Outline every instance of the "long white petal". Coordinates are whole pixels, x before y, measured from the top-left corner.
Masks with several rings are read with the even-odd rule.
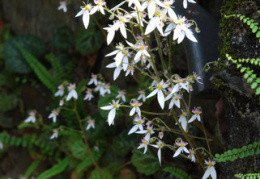
[[[175,39],[179,38],[180,34],[182,30],[180,26],[181,25],[177,25],[174,31],[173,40],[177,40]]]
[[[185,36],[185,33],[183,31],[180,33],[180,37],[179,35],[177,42],[178,44],[182,42]]]
[[[189,150],[185,147],[183,147],[184,152],[189,153]]]
[[[188,122],[189,123],[193,122],[196,118],[196,115],[193,115]]]
[[[85,28],[87,29],[89,24],[89,17],[90,19],[89,15],[89,11],[86,10],[83,15],[83,23]]]
[[[115,62],[109,64],[105,67],[108,68],[116,68],[116,66]]]
[[[150,55],[144,48],[143,53],[148,57],[150,57]]]
[[[110,126],[113,122],[116,114],[116,109],[114,108],[109,112],[108,117],[108,123]]]
[[[106,57],[116,55],[119,51],[120,50],[116,50],[112,52],[104,56]]]
[[[118,66],[119,68],[120,63],[121,64],[123,57],[124,56],[122,52],[120,50],[119,54],[118,52],[115,58],[117,68]]]
[[[77,13],[75,17],[81,16],[81,15],[87,10],[83,9],[81,10]]]
[[[173,157],[177,157],[181,152],[182,151],[181,147],[179,147],[173,156]]]
[[[98,6],[94,6],[96,7],[92,8],[91,12],[90,10],[90,15],[94,14],[98,9]]]
[[[209,177],[210,173],[210,168],[208,168],[205,172],[202,178],[203,179],[207,179]]]
[[[111,105],[107,106],[99,107],[103,110],[110,110],[114,107]]]
[[[174,9],[168,8],[168,13],[171,19],[175,19],[173,20],[177,19],[177,15],[176,14],[173,10]]]
[[[161,148],[159,148],[158,153],[158,157],[160,165],[161,165]]]
[[[186,33],[187,38],[194,42],[198,42],[196,38],[195,38],[193,34],[189,33]]]
[[[184,0],[183,3],[184,8],[186,9],[187,7],[187,0]]]
[[[135,56],[134,61],[135,59],[135,61],[141,57],[142,53],[142,51],[140,49]]]
[[[162,91],[163,90],[158,90],[157,97],[159,103],[162,109],[164,109],[165,100],[164,99],[164,95]]]
[[[128,135],[129,135],[137,131],[138,127],[138,125],[136,125],[132,127],[128,133]]]
[[[149,3],[151,4],[148,5],[148,15],[150,19],[152,18],[155,12],[156,6],[155,2],[153,1]]]
[[[127,36],[126,29],[124,24],[121,24],[120,27],[120,31],[122,35],[126,40],[127,38]]]
[[[187,122],[186,118],[182,118],[181,122],[180,120],[181,124],[181,125],[184,131],[186,132],[187,130]]]
[[[120,73],[122,69],[122,67],[117,67],[114,72],[113,77],[114,80],[116,80],[120,74]]]
[[[115,31],[112,29],[111,28],[108,32],[107,39],[107,45],[109,45],[112,41],[113,40],[115,35]]]
[[[158,89],[156,89],[150,93],[146,98],[149,98],[155,95],[158,91]]]
[[[174,99],[172,100],[171,101],[169,105],[169,108],[167,109],[171,109],[173,107],[174,103]]]
[[[133,116],[135,112],[135,108],[132,108],[130,111],[129,115],[132,116]]]
[[[124,1],[120,3],[111,9],[110,10],[110,11],[114,11],[115,10],[124,4],[126,1]]]
[[[217,174],[215,169],[212,165],[212,167],[209,168],[211,168],[210,171],[212,179],[217,179]]]
[[[156,25],[154,19],[151,19],[148,24],[146,28],[145,35],[146,35],[153,31],[156,27]]]

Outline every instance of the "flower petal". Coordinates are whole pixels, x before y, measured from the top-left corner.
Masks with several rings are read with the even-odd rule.
[[[174,157],[176,157],[181,153],[182,149],[183,148],[179,147],[173,156]]]
[[[108,117],[108,123],[110,126],[113,122],[116,114],[116,109],[114,108],[109,112]]]
[[[129,135],[137,131],[138,127],[138,125],[134,125],[130,130],[128,133],[128,135]]]
[[[162,109],[164,109],[165,99],[164,100],[164,95],[162,91],[163,90],[158,90],[157,97],[159,103]]]

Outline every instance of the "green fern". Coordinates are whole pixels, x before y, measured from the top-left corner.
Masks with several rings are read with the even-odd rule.
[[[260,179],[260,173],[251,173],[247,174],[235,174],[235,177],[239,179]]]
[[[21,46],[17,45],[16,46],[22,54],[26,60],[37,76],[42,82],[45,86],[49,88],[53,93],[55,92],[58,85],[56,80],[53,77],[41,63],[40,64],[36,58],[35,58],[23,48]]]
[[[48,59],[51,63],[53,69],[56,77],[60,84],[63,78],[64,76],[65,78],[65,73],[63,68],[60,63],[59,59],[57,58],[56,57],[53,53],[49,53],[51,54],[46,55],[46,59]]]
[[[243,158],[246,157],[260,154],[260,142],[254,142],[254,143],[247,146],[243,146],[242,148],[229,150],[225,152],[222,154],[216,154],[215,157],[215,161],[219,163],[221,162],[232,161],[233,161],[239,158]]]
[[[243,78],[247,80],[247,83],[251,84],[251,89],[255,90],[256,91],[255,93],[256,95],[260,95],[260,76],[259,78],[249,66],[245,67],[244,64],[249,63],[256,66],[260,66],[260,58],[245,59],[241,59],[235,60],[228,54],[226,54],[226,58],[234,64],[236,64],[237,69],[240,69],[240,73],[244,73]]]
[[[167,167],[162,170],[170,173],[176,177],[176,178],[181,179],[192,179],[188,174],[181,170],[177,168],[173,167]]]
[[[38,176],[37,179],[48,179],[54,176],[59,174],[65,170],[69,164],[69,157],[67,157],[62,160],[58,162],[59,163],[55,165],[51,168],[45,171]]]
[[[257,22],[255,22],[255,20],[245,16],[246,15],[237,14],[233,14],[231,15],[225,15],[225,18],[236,17],[240,19],[243,23],[247,24],[252,31],[252,32],[256,34],[256,36],[259,40],[259,44],[260,42],[260,27],[258,27],[259,23]]]
[[[31,178],[30,177],[36,169],[40,163],[41,161],[41,159],[37,159],[32,162],[32,163],[27,169],[25,173],[25,177],[27,178]]]

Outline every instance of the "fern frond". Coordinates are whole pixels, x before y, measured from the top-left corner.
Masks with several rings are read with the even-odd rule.
[[[241,148],[237,149],[237,148],[230,150],[227,151],[222,154],[216,154],[215,157],[215,161],[221,163],[219,162],[233,161],[239,158],[243,158],[246,157],[260,154],[260,140],[259,142],[255,142],[252,144],[247,145],[249,146],[244,146]]]
[[[64,69],[63,68],[60,63],[59,59],[57,58],[56,57],[53,53],[49,53],[51,54],[46,55],[46,59],[48,59],[51,63],[53,69],[56,77],[59,82],[60,84],[62,80],[65,75]]]
[[[247,174],[235,174],[234,176],[239,179],[260,179],[260,173],[251,173]]]
[[[58,85],[56,81],[53,77],[41,63],[40,64],[36,58],[35,58],[23,48],[21,46],[17,45],[16,46],[22,54],[26,60],[37,76],[45,86],[49,88],[53,93],[55,92]]]
[[[173,167],[167,167],[162,170],[170,173],[176,177],[176,178],[181,179],[192,179],[188,174],[181,170],[177,168]]]
[[[260,95],[260,77],[258,77],[250,67],[247,67],[243,66],[243,64],[250,63],[253,65],[258,66],[260,66],[260,58],[245,59],[241,59],[235,60],[228,54],[226,54],[226,58],[234,64],[236,64],[237,69],[240,69],[240,73],[244,73],[243,78],[247,80],[247,83],[251,84],[251,89],[255,90],[256,91],[255,93],[256,95]]]

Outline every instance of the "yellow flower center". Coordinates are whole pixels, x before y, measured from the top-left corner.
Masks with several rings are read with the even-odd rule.
[[[113,107],[116,108],[117,106],[116,102],[115,104],[114,102]]]
[[[179,98],[177,97],[175,97],[176,102]]]
[[[172,23],[175,24],[174,20],[171,20]]]
[[[147,132],[150,133],[151,131],[151,129],[147,129]]]
[[[193,153],[195,152],[190,152],[191,155],[195,154]]]
[[[184,113],[180,114],[185,117],[187,115]]]
[[[179,20],[178,23],[180,26],[182,23],[182,21]]]
[[[158,145],[161,147],[163,147],[163,144],[161,143]]]
[[[197,111],[194,113],[197,115],[200,113]]]
[[[86,5],[85,6],[84,8],[86,9],[86,10],[90,8]]]
[[[97,4],[98,6],[102,6],[102,2],[98,2]]]
[[[163,88],[161,84],[157,85],[158,89],[162,89]]]
[[[180,147],[184,147],[184,144],[180,144]]]
[[[160,12],[158,11],[157,10],[154,14],[156,15],[154,16],[160,16]]]
[[[140,120],[138,120],[137,123],[140,124],[143,122]]]
[[[131,66],[127,67],[131,70],[133,70],[133,67]]]
[[[166,3],[166,5],[165,3],[166,7],[170,7],[170,3]]]
[[[208,166],[210,167],[213,166],[213,163],[209,162]]]
[[[134,106],[135,107],[139,107],[139,104],[136,103]]]
[[[121,16],[120,21],[124,23],[125,21],[126,20],[122,17]]]
[[[141,46],[140,49],[143,50],[146,48],[143,46]]]
[[[129,54],[126,52],[124,52],[124,55],[127,56]]]
[[[142,14],[139,16],[142,18],[145,16]]]
[[[149,2],[152,0],[147,0]]]
[[[149,144],[145,141],[142,143],[145,145]]]
[[[178,81],[177,79],[177,82],[178,84],[182,82],[183,81],[179,79]]]

